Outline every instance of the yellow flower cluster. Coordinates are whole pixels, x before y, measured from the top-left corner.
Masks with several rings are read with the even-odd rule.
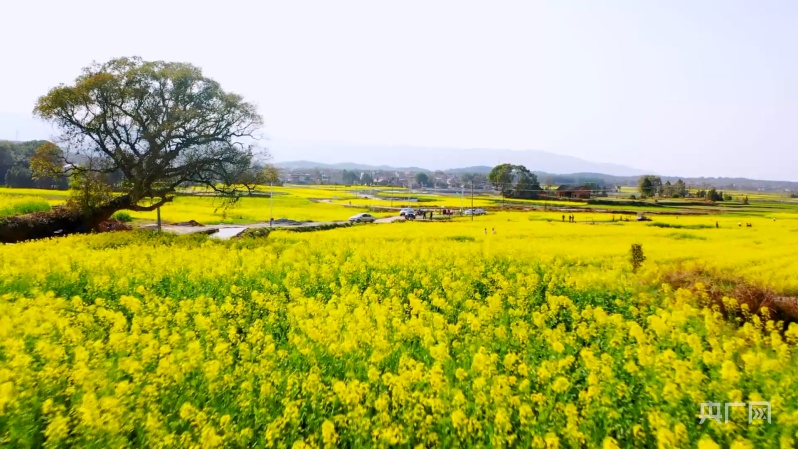
[[[0,444],[22,447],[71,445],[85,447],[361,447],[365,446],[626,447],[791,447],[798,425],[797,326],[780,334],[773,323],[755,318],[739,326],[729,324],[719,312],[703,307],[699,293],[658,285],[658,274],[679,261],[736,242],[737,247],[706,259],[722,268],[731,261],[785,253],[773,240],[798,238],[788,225],[777,224],[744,238],[740,229],[697,229],[697,249],[669,236],[674,230],[649,227],[641,223],[593,225],[561,223],[544,214],[501,214],[462,223],[407,223],[359,227],[304,234],[276,232],[267,238],[225,242],[203,237],[123,233],[73,237],[0,247]],[[771,401],[772,423],[749,423],[740,409],[727,424],[698,421],[701,403]],[[650,260],[634,275],[625,261],[629,243],[640,238]],[[760,273],[753,264],[740,270],[755,279]],[[745,246],[751,237],[762,242]]]

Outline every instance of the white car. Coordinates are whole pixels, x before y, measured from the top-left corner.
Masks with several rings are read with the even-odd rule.
[[[372,223],[377,219],[373,216],[367,213],[360,213],[349,218],[349,221],[352,222],[359,223],[364,222],[368,222]]]
[[[400,210],[400,216],[410,219],[415,218],[416,213],[414,209],[410,208],[405,208]]]
[[[463,215],[485,215],[486,211],[483,209],[468,209],[463,212]]]

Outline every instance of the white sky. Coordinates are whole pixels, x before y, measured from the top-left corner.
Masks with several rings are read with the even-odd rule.
[[[60,82],[71,82],[90,62],[131,55],[197,64],[209,76],[258,105],[266,123],[265,133],[274,141],[309,140],[470,148],[538,149],[597,161],[653,169],[662,174],[744,176],[757,178],[798,180],[798,97],[797,90],[798,2],[761,0],[579,1],[316,1],[210,1],[142,0],[133,2],[29,0],[2,4],[0,91],[0,139],[48,137],[29,122],[35,99]],[[356,160],[357,155],[330,155],[329,162]]]

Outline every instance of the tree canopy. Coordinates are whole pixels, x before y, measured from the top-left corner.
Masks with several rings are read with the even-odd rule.
[[[342,177],[343,183],[347,185],[351,185],[355,183],[358,179],[358,175],[353,171],[351,171],[344,169],[342,173]]]
[[[246,102],[238,95],[224,91],[217,82],[204,76],[199,68],[189,64],[157,61],[151,62],[135,57],[114,59],[103,64],[94,64],[84,69],[73,85],[59,85],[39,99],[34,111],[36,115],[55,124],[61,132],[60,140],[69,151],[60,156],[48,155],[36,163],[41,171],[61,171],[66,166],[72,170],[104,173],[121,172],[125,180],[125,194],[122,201],[117,201],[119,207],[136,210],[151,210],[170,200],[177,187],[189,183],[205,185],[225,195],[235,195],[240,191],[242,179],[249,179],[257,151],[248,143],[263,121],[252,104]],[[138,204],[143,198],[158,198],[153,205],[144,207]]]
[[[538,181],[537,175],[531,172],[524,165],[501,164],[493,168],[488,176],[488,180],[495,188],[499,190],[502,196],[510,198],[519,198],[526,199],[539,197],[538,196],[542,189]]]
[[[87,66],[73,84],[56,86],[38,100],[33,113],[53,124],[61,132],[56,141],[64,151],[51,144],[40,145],[30,163],[34,177],[55,177],[68,172],[82,183],[106,182],[108,175],[119,174],[123,180],[119,184],[120,195],[100,195],[100,201],[80,201],[88,210],[60,211],[49,218],[38,216],[35,223],[16,216],[0,221],[0,241],[12,242],[21,239],[46,236],[53,233],[84,232],[95,227],[118,210],[127,209],[141,211],[153,210],[172,200],[178,186],[204,185],[231,199],[251,190],[253,184],[270,177],[256,162],[267,154],[252,144],[263,121],[255,107],[236,94],[224,91],[219,83],[203,75],[201,68],[185,63],[146,61],[133,56]],[[104,191],[92,188],[83,191]],[[149,198],[147,206],[141,203]]]
[[[0,141],[0,183],[5,183],[7,187],[28,188],[55,188],[66,189],[68,186],[68,179],[64,176],[46,177],[37,177],[33,175],[30,166],[31,160],[36,153],[37,148],[45,144],[53,145],[57,149],[58,147],[47,141],[32,141],[22,142]]]
[[[642,176],[638,179],[638,189],[642,196],[653,196],[661,192],[662,182],[660,176],[650,175],[646,175]]]

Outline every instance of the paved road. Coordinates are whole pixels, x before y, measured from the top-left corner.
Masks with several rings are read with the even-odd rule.
[[[269,228],[270,226],[268,222],[257,223],[242,225],[224,225],[190,226],[162,225],[162,230],[179,234],[188,234],[208,231],[214,229],[219,231],[213,235],[223,239],[233,237],[248,229]],[[275,224],[271,227],[274,229],[312,227],[335,224],[343,224],[347,221],[331,221],[329,222],[306,222],[298,225],[284,224]],[[375,223],[379,224],[390,223],[396,221],[404,220],[403,217],[396,216],[377,219]],[[154,228],[156,225],[148,225],[141,228]]]

